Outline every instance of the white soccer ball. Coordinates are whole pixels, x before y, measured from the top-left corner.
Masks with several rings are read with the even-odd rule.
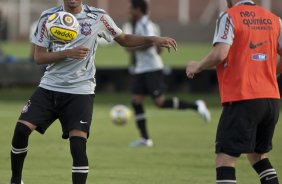
[[[67,12],[62,11],[53,14],[49,16],[49,17],[46,24],[46,32],[51,41],[57,43],[64,44],[68,43],[72,41],[78,36],[79,32],[79,23],[76,18],[72,14]]]
[[[131,113],[132,114],[130,110],[127,106],[123,105],[116,105],[113,107],[112,108],[110,112],[110,116],[113,123],[117,125],[122,125],[126,124],[131,117]]]

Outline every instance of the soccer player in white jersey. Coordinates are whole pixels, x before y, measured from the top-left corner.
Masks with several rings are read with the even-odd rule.
[[[163,62],[159,54],[160,48],[155,45],[146,45],[136,48],[126,48],[132,55],[132,71],[134,78],[132,89],[132,105],[135,112],[136,123],[141,136],[141,138],[129,144],[134,147],[141,146],[146,146],[150,147],[153,146],[153,141],[149,136],[146,124],[146,118],[143,103],[146,95],[150,95],[153,99],[156,106],[163,109],[172,108],[179,110],[190,109],[194,110],[202,116],[206,122],[210,122],[210,113],[205,104],[201,99],[194,102],[185,102],[176,97],[170,99],[165,97],[164,92],[165,85],[164,81],[163,70],[164,67]],[[127,23],[124,27],[124,31],[128,33],[143,36],[159,36],[160,32],[157,26],[149,19],[148,12],[148,2],[145,0],[130,0],[130,20],[131,24]]]
[[[102,10],[82,4],[82,0],[64,0],[63,5],[44,11],[39,19],[35,33],[32,38],[32,42],[35,46],[34,59],[38,65],[48,64],[46,71],[40,82],[39,86],[24,107],[16,125],[12,142],[11,159],[11,165],[12,171],[11,184],[18,184],[22,183],[22,173],[24,161],[28,150],[28,139],[34,129],[43,134],[52,123],[59,118],[62,128],[63,138],[69,138],[71,154],[73,159],[72,176],[72,184],[85,184],[89,168],[86,152],[86,143],[89,133],[92,116],[94,98],[95,80],[94,78],[96,69],[93,62],[97,47],[97,38],[101,37],[108,41],[114,40],[122,46],[127,47],[133,47],[153,45],[160,47],[172,48],[176,50],[177,45],[174,39],[163,37],[147,37],[124,34],[116,25],[112,19]],[[45,27],[46,21],[51,14],[60,11],[66,11],[72,13],[78,20],[81,27],[81,34],[73,42],[63,45],[59,45],[51,42],[45,35]]]

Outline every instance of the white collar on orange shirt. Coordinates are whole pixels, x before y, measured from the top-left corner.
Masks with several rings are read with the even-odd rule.
[[[241,0],[243,1],[239,1],[239,2],[235,4],[235,6],[240,4],[249,3],[255,4],[253,1],[249,0]]]

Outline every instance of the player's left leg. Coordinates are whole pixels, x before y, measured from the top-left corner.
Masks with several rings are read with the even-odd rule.
[[[63,93],[58,94],[61,100],[57,103],[60,105],[60,112],[59,119],[61,123],[63,131],[63,135],[62,137],[66,139],[69,138],[70,144],[70,149],[73,160],[72,171],[72,176],[73,184],[85,184],[87,179],[89,168],[88,164],[88,160],[86,152],[86,145],[89,134],[92,119],[94,99],[94,95],[91,94],[89,95],[69,94]]]
[[[191,109],[197,111],[202,118],[203,118],[205,122],[210,122],[211,119],[209,110],[208,109],[203,100],[198,100],[194,102],[192,102],[181,100],[177,97],[169,98],[165,98],[164,94],[165,88],[165,84],[164,77],[162,71],[156,71],[154,72],[150,72],[145,75],[145,81],[147,90],[154,100],[156,106],[164,109],[169,108],[173,109],[182,110]]]
[[[165,109],[168,108],[179,110],[183,110],[190,109],[197,111],[202,118],[203,118],[205,122],[210,122],[211,120],[210,112],[207,107],[204,101],[202,100],[198,100],[194,102],[190,102],[181,100],[177,97],[174,97],[169,99],[165,98],[165,96],[161,94],[162,95],[157,96],[153,94],[152,95],[154,99],[154,102],[157,107]]]
[[[87,179],[89,167],[87,155],[86,151],[87,133],[88,132],[82,132],[84,131],[74,129],[69,132],[70,139],[69,137],[70,145],[70,149],[73,160],[72,173],[72,178],[73,184],[85,184]]]
[[[259,176],[261,184],[277,184],[279,183],[277,174],[270,161],[266,153],[268,153],[272,148],[272,140],[277,122],[279,117],[280,108],[279,107],[279,100],[271,99],[264,99],[264,103],[265,102],[264,106],[259,106],[258,104],[258,107],[267,109],[267,113],[263,120],[258,124],[256,136],[255,149],[255,153],[248,154],[248,158],[251,164]]]
[[[252,165],[255,170],[259,176],[261,184],[279,184],[277,173],[270,162],[270,161],[267,156],[267,154],[261,154],[253,153],[247,155],[251,165]]]
[[[196,102],[189,102],[181,100],[177,97],[169,98],[171,99],[166,99],[164,95],[161,95],[154,98],[155,105],[160,108],[171,108],[181,110],[183,110],[189,109],[196,110],[197,112],[198,106]]]

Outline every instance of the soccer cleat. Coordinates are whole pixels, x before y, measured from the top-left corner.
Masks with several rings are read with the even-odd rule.
[[[208,123],[211,121],[211,117],[210,112],[207,107],[204,101],[202,100],[198,100],[195,102],[198,107],[197,110],[199,114],[204,120],[207,124]]]
[[[153,145],[153,141],[151,139],[147,139],[147,140],[143,138],[139,139],[135,141],[134,141],[128,145],[131,147],[144,147],[142,146],[147,147],[152,147]]]

